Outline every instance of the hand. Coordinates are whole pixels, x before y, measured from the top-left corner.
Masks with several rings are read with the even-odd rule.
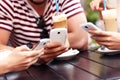
[[[92,0],[92,2],[90,2],[90,6],[93,11],[102,11],[104,9],[103,0]],[[115,8],[115,7],[109,4],[108,0],[107,0],[106,5],[107,5],[107,9],[111,9]]]
[[[36,63],[36,62],[41,55],[43,54],[43,50],[42,49],[37,51],[32,51],[26,46],[23,46],[15,48],[12,52],[8,57],[4,59],[4,61],[6,64],[7,68],[9,71],[7,72],[14,71],[18,71],[26,69],[31,65],[35,63]]]
[[[89,30],[90,34],[91,33],[96,35],[91,36],[91,38],[95,39],[98,43],[105,46],[110,49],[117,50],[119,50],[120,48],[120,33],[116,32],[111,32],[101,31]]]
[[[68,50],[68,48],[60,43],[58,42],[51,42],[47,44],[46,45],[44,48],[44,53],[41,57],[40,55],[40,61],[42,58],[43,61],[47,63],[49,61],[53,59],[57,56],[63,53]]]

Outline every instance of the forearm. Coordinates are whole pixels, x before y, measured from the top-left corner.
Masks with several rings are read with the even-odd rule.
[[[70,46],[71,48],[75,48],[83,50],[87,49],[88,43],[88,33],[86,32],[81,28],[80,27],[81,24],[87,23],[86,17],[84,13],[79,13],[81,14],[78,14],[68,19],[68,27],[69,25],[68,29],[69,37]]]
[[[0,44],[0,50],[6,49],[11,50],[15,49],[14,48],[10,46],[6,45]]]
[[[8,69],[8,65],[11,63],[7,64],[6,61],[4,61],[0,60],[0,75],[10,72],[9,67]]]
[[[69,33],[69,39],[70,47],[73,48],[77,49],[84,50],[88,49],[88,34],[85,32],[83,32],[80,34],[80,33],[79,31],[77,35],[71,33],[70,35]],[[81,35],[81,34],[85,34],[83,35]]]
[[[0,29],[0,34],[4,34],[5,35],[1,35],[0,38],[0,51],[2,49],[6,49],[11,50],[14,48],[7,45],[8,41],[9,43],[9,38],[11,34],[11,32],[4,29]]]

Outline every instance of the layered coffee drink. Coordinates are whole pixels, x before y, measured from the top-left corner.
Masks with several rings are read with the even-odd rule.
[[[65,14],[61,13],[56,13],[53,17],[53,24],[54,26],[52,27],[57,28],[66,28],[67,26],[67,18]]]
[[[111,31],[116,32],[118,31],[117,24],[117,16],[116,9],[109,9],[111,10],[106,10],[102,11],[102,15],[105,26],[105,30],[107,31]]]

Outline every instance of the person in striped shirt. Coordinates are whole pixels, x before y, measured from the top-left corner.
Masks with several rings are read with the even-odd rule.
[[[53,24],[52,17],[55,12],[56,14],[56,9],[55,0],[0,0],[0,34],[4,34],[0,36],[0,48],[3,49],[5,48],[8,49],[14,50],[14,48],[28,43],[30,42],[33,44],[37,43],[43,38],[48,38],[49,36],[49,31],[53,28]],[[87,21],[84,12],[84,11],[80,3],[80,0],[57,0],[58,5],[59,9],[59,12],[65,13],[67,16],[68,32],[68,36],[70,44],[70,48],[76,48],[81,50],[85,50],[87,49],[88,35],[84,30],[80,28],[80,24],[88,22]],[[42,59],[46,62],[47,62],[59,55],[67,50],[67,47],[57,42],[49,42],[44,48],[44,54],[39,58]],[[45,23],[43,26],[43,23],[39,25],[36,23],[40,20],[41,20]],[[10,42],[11,46],[7,46],[8,41]]]

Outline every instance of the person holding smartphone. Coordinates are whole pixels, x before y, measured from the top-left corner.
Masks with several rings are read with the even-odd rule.
[[[47,38],[49,38],[49,33],[53,26],[52,16],[56,13],[56,4],[57,2],[59,12],[64,13],[67,15],[67,24],[68,36],[70,44],[70,48],[76,48],[82,50],[86,50],[88,45],[88,35],[85,31],[80,28],[80,24],[88,22],[87,21],[84,12],[84,11],[80,3],[80,0],[0,0],[0,6],[1,4],[0,11],[0,34],[5,34],[0,36],[0,49],[4,49],[13,50],[17,47],[20,46],[30,43],[34,46],[36,44],[42,39]],[[68,47],[58,42],[51,42],[47,44],[46,44],[44,48],[44,54],[40,56],[39,60],[37,61],[41,62],[45,62],[46,63],[53,59],[57,56],[63,53],[68,50]],[[10,42],[10,46],[6,45],[9,41]]]
[[[95,39],[99,44],[103,45],[112,50],[120,50],[120,33],[116,32],[112,32],[108,31],[109,32],[105,31],[91,30],[88,31],[92,34],[94,34],[96,35],[92,35],[91,38]],[[90,4],[90,6],[93,11],[100,11],[100,13],[103,9],[103,0],[93,0]],[[109,4],[108,0],[107,1],[107,9],[108,9],[115,8]]]

